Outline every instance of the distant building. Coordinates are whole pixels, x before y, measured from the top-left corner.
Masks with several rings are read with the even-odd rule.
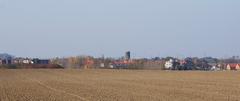
[[[33,61],[30,59],[25,59],[21,62],[24,64],[33,64]]]
[[[125,54],[125,60],[130,60],[131,58],[131,52],[129,51],[128,50]]]
[[[174,64],[174,60],[172,59],[168,60],[170,61],[166,61],[165,66],[166,69],[170,69],[173,68]]]
[[[8,54],[0,54],[0,62],[1,60],[0,64],[12,64],[13,56],[12,56]]]
[[[216,62],[216,64],[212,63],[209,63],[210,69],[211,70],[213,70],[218,71],[222,69],[221,66],[221,64],[217,64]]]
[[[5,53],[4,54],[0,54],[0,62],[1,60],[0,64],[4,64],[9,65],[7,64],[12,64],[13,56]]]
[[[236,64],[227,64],[226,69],[229,70],[240,70],[240,64],[238,64],[234,63]]]
[[[88,56],[88,58],[87,56],[85,61],[84,65],[85,63],[84,69],[89,69],[93,68],[94,64],[94,62],[93,58]]]
[[[134,63],[133,61],[125,60],[124,61],[120,60],[115,60],[117,61],[114,61],[111,63],[109,65],[110,68],[119,69],[126,69],[130,67],[128,66]]]
[[[50,62],[50,60],[46,59],[39,59],[35,58],[37,59],[32,59],[33,64],[49,64]]]
[[[23,62],[24,58],[15,58],[13,61],[14,64],[23,64]]]
[[[12,58],[3,58],[5,59],[0,59],[0,63],[1,65],[12,64]]]
[[[27,58],[14,58],[13,61],[14,64],[33,64],[33,61],[31,59]]]
[[[100,67],[103,68],[105,68],[105,64],[104,63],[100,63]]]

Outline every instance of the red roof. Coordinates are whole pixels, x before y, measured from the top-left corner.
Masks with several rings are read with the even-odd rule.
[[[240,67],[240,64],[234,63],[230,63],[232,64],[228,64],[229,66],[235,68],[238,64]]]

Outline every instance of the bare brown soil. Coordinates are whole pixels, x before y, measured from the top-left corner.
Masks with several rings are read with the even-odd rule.
[[[32,70],[30,69],[14,70],[0,69],[0,101],[240,101],[240,72],[232,71],[211,72],[191,71],[170,71],[136,70],[42,70]]]

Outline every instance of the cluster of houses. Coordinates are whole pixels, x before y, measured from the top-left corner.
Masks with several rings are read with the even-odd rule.
[[[0,54],[0,65],[4,65],[17,64],[50,64],[50,60],[46,59],[42,59],[34,58],[33,59],[29,58],[20,58],[22,57],[16,58],[8,54]]]
[[[204,57],[206,58],[190,58],[182,59],[182,60],[174,58],[170,58],[165,62],[164,66],[165,68],[163,69],[170,70],[240,70],[240,63],[233,63],[223,62],[225,61],[219,62],[219,60],[218,59],[209,57]]]
[[[107,64],[109,65],[104,65],[107,63],[102,62],[100,66],[101,66],[101,68],[107,67],[113,69],[126,69],[131,68],[129,67],[133,65],[131,64],[135,64],[135,61],[131,59],[131,55],[130,51],[128,51],[124,54],[126,55],[120,59],[114,60],[112,60],[112,61]]]
[[[55,66],[60,66],[62,67],[60,68],[82,68],[86,69],[93,68],[107,69],[105,68],[114,69],[151,69],[172,70],[203,70],[207,71],[212,70],[240,70],[240,58],[223,59],[219,59],[210,57],[199,58],[195,57],[196,58],[191,58],[179,59],[171,57],[161,58],[158,57],[150,59],[145,58],[139,59],[131,59],[131,55],[129,51],[127,52],[126,52],[124,57],[118,59],[110,58],[96,58],[89,56],[80,56],[64,58],[45,59],[31,58],[23,58],[19,57],[17,58],[12,56],[8,54],[0,54],[0,66],[9,65],[13,65],[22,66],[22,68],[29,66],[29,68],[33,68],[38,66],[46,68],[55,68]],[[54,67],[53,64],[55,65]]]
[[[13,60],[13,64],[50,64],[50,60],[46,59],[42,59],[34,58],[33,59],[27,58],[14,58]]]
[[[133,61],[127,60],[118,60],[114,61],[110,63],[109,64],[109,68],[114,69],[127,69],[131,63],[132,65],[133,63]]]
[[[240,64],[234,63],[230,63],[232,64],[227,64],[226,66],[226,70],[240,70]]]

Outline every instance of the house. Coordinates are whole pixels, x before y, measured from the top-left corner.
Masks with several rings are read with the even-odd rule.
[[[30,59],[25,59],[21,62],[24,64],[33,64],[33,61]]]
[[[8,64],[6,65],[11,64],[12,64],[13,56],[5,53],[4,54],[0,54],[1,65],[2,64]]]
[[[103,68],[105,68],[105,64],[104,63],[100,63],[100,67]]]
[[[216,63],[208,63],[209,67],[210,65],[210,70],[217,71],[221,70],[220,65]]]
[[[33,64],[33,61],[31,59],[27,58],[15,58],[13,61],[14,64]]]
[[[35,64],[49,64],[50,62],[50,60],[46,59],[39,59],[35,58],[37,59],[32,59],[32,63]]]
[[[168,60],[170,61],[166,61],[165,66],[166,69],[170,69],[173,68],[174,62],[174,60],[172,59]]]
[[[221,65],[220,64],[212,65],[210,64],[211,67],[210,70],[215,71],[220,71],[221,69]]]
[[[111,68],[120,69],[126,69],[128,66],[128,64],[123,61],[114,61],[112,64],[112,66],[110,66]]]
[[[12,64],[12,59],[10,58],[6,58],[4,59],[0,59],[0,63],[1,65],[5,65]]]
[[[22,64],[24,62],[21,62],[25,59],[23,58],[15,58],[13,61],[14,64]]]
[[[233,63],[231,64],[227,64],[226,69],[229,70],[240,70],[240,64]]]
[[[113,69],[128,69],[131,67],[128,67],[132,64],[134,64],[134,61],[130,60],[115,60],[117,61],[113,61],[113,62],[109,64],[109,67]]]

